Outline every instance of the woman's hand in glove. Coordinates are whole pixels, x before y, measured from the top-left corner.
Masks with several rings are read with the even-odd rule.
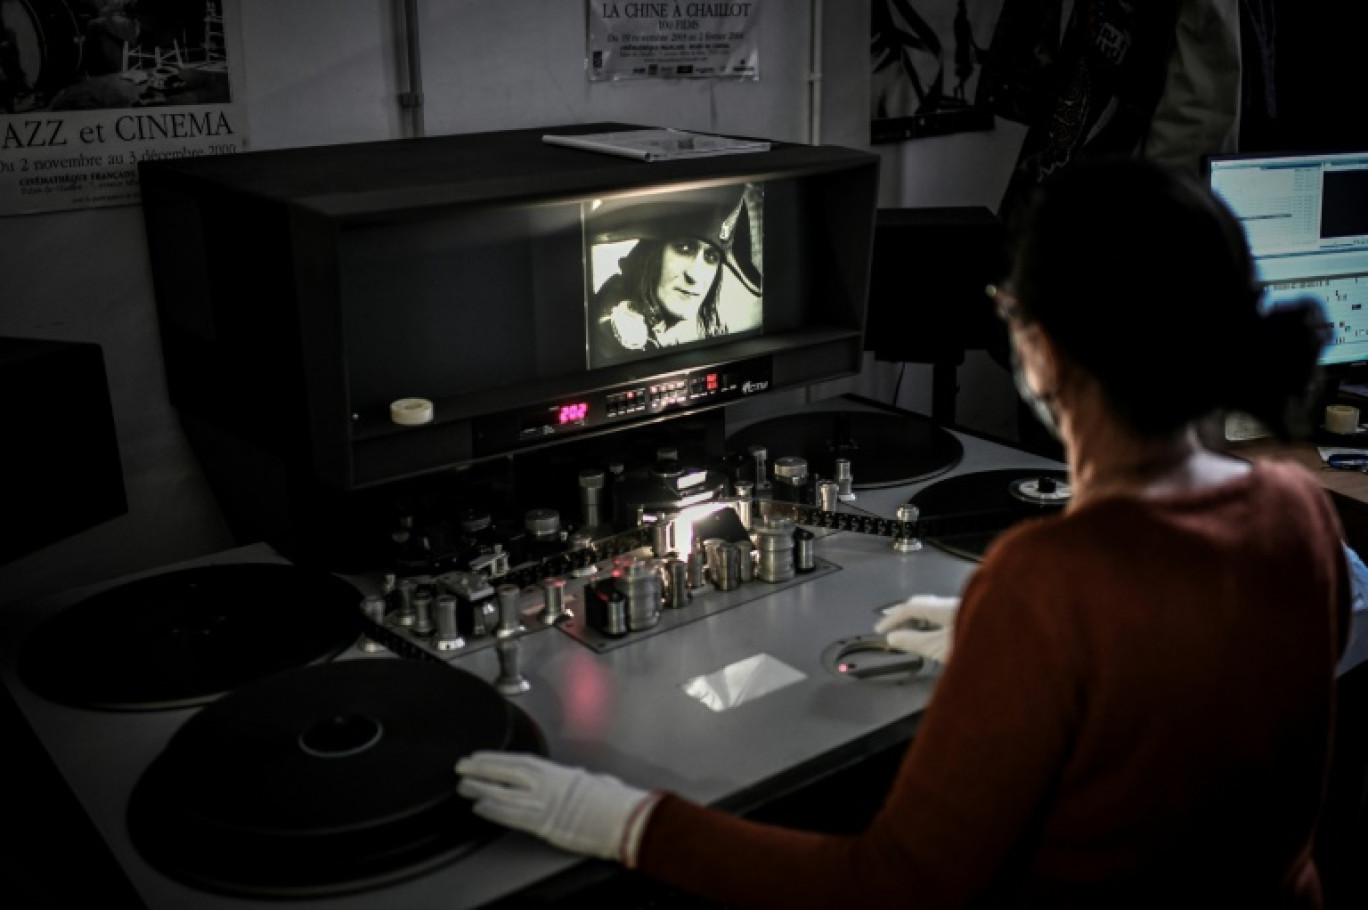
[[[884,635],[890,647],[944,663],[949,658],[954,622],[960,603],[960,598],[932,595],[916,595],[902,602],[886,608],[874,628],[875,633]]]
[[[459,776],[458,793],[474,801],[473,812],[487,820],[536,835],[563,849],[618,861],[633,868],[646,819],[658,795],[628,786],[611,776],[590,773],[582,769],[563,766],[536,755],[480,750],[460,760],[454,768]]]

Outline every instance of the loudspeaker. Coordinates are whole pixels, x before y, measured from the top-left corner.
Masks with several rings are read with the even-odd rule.
[[[98,344],[0,337],[0,410],[8,428],[0,454],[0,565],[128,511],[126,495],[102,351]]]
[[[1002,280],[1007,268],[1006,233],[1002,222],[985,207],[936,207],[930,208],[880,208],[876,215],[864,349],[883,361],[958,365],[963,362],[966,350],[994,349],[1005,342],[1005,333],[985,292],[986,285]]]

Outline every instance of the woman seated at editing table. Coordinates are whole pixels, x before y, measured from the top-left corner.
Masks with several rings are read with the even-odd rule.
[[[893,645],[945,658],[942,675],[881,810],[859,835],[831,835],[766,825],[535,756],[479,752],[458,763],[459,788],[482,817],[537,835],[565,849],[620,861],[640,873],[732,907],[947,906],[1321,906],[1321,893],[1311,848],[1327,772],[1337,660],[1344,646],[1351,590],[1337,517],[1319,483],[1295,464],[1245,462],[1202,447],[1199,422],[1227,408],[1245,411],[1285,438],[1305,431],[1325,319],[1313,300],[1263,311],[1243,232],[1224,206],[1199,184],[1143,160],[1081,161],[1045,184],[1014,230],[1012,274],[994,296],[1011,335],[1019,389],[1064,445],[1074,497],[1061,513],[1015,525],[996,540],[957,599],[914,596],[876,624]],[[940,633],[915,629],[928,616],[941,621]]]

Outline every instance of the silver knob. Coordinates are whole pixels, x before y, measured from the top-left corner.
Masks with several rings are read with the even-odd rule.
[[[894,539],[892,546],[895,551],[903,553],[914,552],[922,549],[922,542],[918,537],[913,535],[911,527],[905,527],[904,533]],[[895,518],[906,526],[914,524],[919,517],[919,508],[909,503],[905,503],[897,508]]]
[[[581,519],[583,528],[595,528],[602,524],[602,508],[606,478],[605,470],[596,468],[581,470],[578,476],[582,514]]]
[[[719,579],[723,571],[720,553],[722,547],[729,544],[724,538],[708,538],[703,541],[703,546],[705,562],[705,576],[715,586],[719,586]]]
[[[774,498],[796,503],[803,502],[806,497],[806,490],[809,480],[808,463],[805,458],[798,456],[782,456],[774,461],[773,474]]]
[[[690,591],[702,588],[706,584],[705,573],[705,561],[704,554],[696,550],[689,553],[685,559],[686,577],[686,585]]]
[[[399,580],[395,588],[398,598],[398,603],[394,616],[394,622],[401,626],[410,627],[414,624],[415,616],[413,597],[416,590],[416,582],[410,578],[404,578]]]
[[[473,605],[472,630],[471,635],[477,637],[494,633],[497,622],[497,609],[492,599],[487,598]]]
[[[492,527],[492,517],[488,512],[474,509],[467,509],[458,514],[457,521],[460,530],[470,536]]]
[[[806,528],[798,527],[793,532],[794,548],[794,557],[795,571],[801,574],[813,571],[816,565],[813,550],[814,534]]]
[[[748,452],[754,461],[755,477],[755,488],[756,492],[768,490],[770,485],[768,479],[768,474],[766,466],[767,456],[767,449],[762,446],[757,445],[749,447]]]
[[[559,513],[555,510],[547,508],[531,509],[524,517],[524,525],[529,534],[537,541],[554,541],[559,539],[561,526]]]
[[[435,647],[440,651],[452,651],[464,647],[465,643],[459,632],[456,612],[457,608],[457,597],[452,594],[442,594],[437,597],[435,618],[436,626]]]
[[[383,625],[385,618],[386,602],[382,594],[368,594],[363,599],[361,605],[362,612],[370,621],[378,625]],[[366,653],[375,653],[385,650],[384,646],[368,636],[363,635],[358,643],[359,650]]]
[[[496,634],[501,637],[515,634],[523,630],[519,613],[520,587],[510,584],[504,584],[497,587],[496,591],[499,613],[499,622]]]
[[[516,638],[506,638],[496,642],[496,649],[499,665],[499,673],[494,682],[495,689],[505,696],[517,695],[530,690],[530,684],[520,672],[519,665],[519,644]]]
[[[617,577],[616,588],[627,600],[627,624],[630,631],[638,631],[653,627],[659,622],[662,602],[661,578],[653,561],[633,561],[625,567],[622,574]]]
[[[793,579],[797,573],[794,561],[794,523],[787,518],[771,517],[757,532],[758,560],[756,567],[756,575],[760,580],[770,583],[778,583]]]
[[[564,601],[564,582],[561,578],[549,577],[540,582],[543,591],[545,602],[543,613],[543,620],[548,623],[553,623],[567,616]]]
[[[808,463],[806,459],[799,456],[782,456],[775,461],[774,470],[776,478],[783,478],[796,485],[805,483],[808,477]]]
[[[687,577],[688,571],[686,562],[678,558],[672,558],[666,561],[667,578],[664,585],[665,595],[664,604],[666,608],[677,609],[686,606],[691,596]]]
[[[433,591],[430,585],[418,585],[413,597],[414,617],[412,629],[415,634],[423,636],[430,635],[434,629],[432,614],[434,603]]]
[[[748,531],[752,530],[752,511],[754,492],[754,485],[753,481],[737,480],[734,484],[734,501],[733,505],[743,526]]]
[[[853,501],[857,498],[853,488],[853,479],[850,459],[844,458],[837,458],[835,464],[836,480],[838,484],[838,500],[846,502]]]
[[[725,592],[735,590],[739,585],[741,580],[740,563],[740,555],[735,544],[726,542],[716,548],[716,571],[714,577],[714,584],[717,590]]]
[[[831,512],[836,511],[838,503],[839,485],[836,481],[824,480],[819,482],[817,486],[819,507],[824,512]]]

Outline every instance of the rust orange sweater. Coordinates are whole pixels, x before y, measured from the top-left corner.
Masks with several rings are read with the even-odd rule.
[[[1309,855],[1327,767],[1335,668],[1347,625],[1350,592],[1337,519],[1321,487],[1297,466],[1260,464],[1242,478],[1202,493],[1152,499],[1112,498],[1016,526],[999,538],[965,588],[950,658],[885,804],[868,829],[859,836],[831,836],[761,825],[666,794],[652,813],[639,851],[640,871],[734,907],[1185,906],[1320,906],[1319,884]]]

